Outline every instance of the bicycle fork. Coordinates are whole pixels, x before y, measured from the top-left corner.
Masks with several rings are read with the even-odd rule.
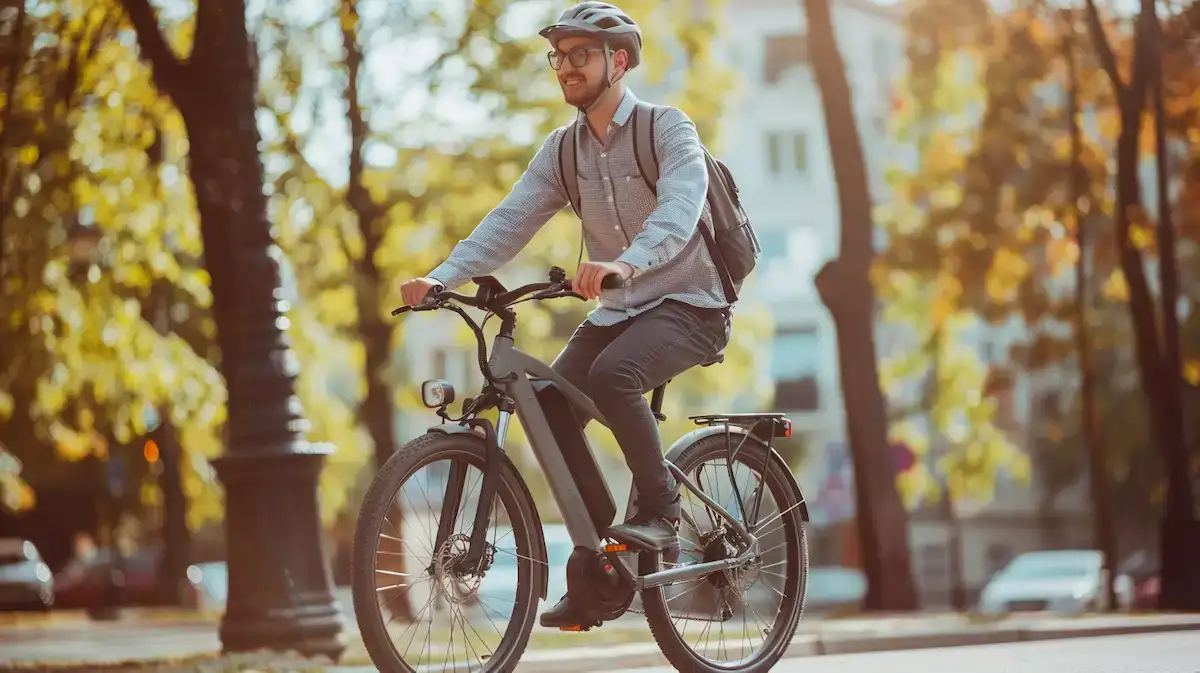
[[[495,494],[501,457],[502,445],[508,429],[512,411],[501,409],[498,418],[497,428],[493,428],[491,421],[485,418],[475,418],[464,420],[465,424],[473,428],[481,429],[484,433],[487,450],[479,499],[475,513],[468,551],[462,561],[463,567],[479,567],[484,556],[486,530],[489,524],[490,512]],[[469,464],[464,460],[453,460],[451,466],[446,485],[434,548],[435,555],[450,536],[456,525],[458,511],[462,506]]]

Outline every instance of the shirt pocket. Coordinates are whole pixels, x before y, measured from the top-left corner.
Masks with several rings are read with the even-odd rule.
[[[647,185],[641,174],[635,170],[613,178],[613,190],[616,200],[616,206],[622,220],[627,226],[630,237],[638,235],[644,228],[646,220],[653,211],[657,205],[657,198]]]

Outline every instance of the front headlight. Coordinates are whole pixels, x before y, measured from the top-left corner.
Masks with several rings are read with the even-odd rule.
[[[452,385],[448,382],[444,380],[428,380],[422,383],[421,391],[423,404],[429,408],[436,408],[446,406],[453,402],[455,397],[455,393]]]

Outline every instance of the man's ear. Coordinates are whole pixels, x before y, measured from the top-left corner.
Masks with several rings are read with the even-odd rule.
[[[614,78],[621,77],[627,72],[629,55],[627,50],[620,49],[613,52],[612,60],[613,72]]]

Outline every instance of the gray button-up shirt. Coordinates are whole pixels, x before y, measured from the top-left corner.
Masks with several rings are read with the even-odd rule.
[[[611,325],[652,308],[670,298],[703,308],[727,307],[720,279],[696,223],[702,219],[711,228],[711,217],[706,201],[708,174],[700,140],[693,122],[681,110],[667,106],[656,107],[654,144],[660,167],[657,196],[645,185],[636,164],[631,116],[638,99],[627,89],[609,128],[606,142],[600,141],[580,114],[580,141],[578,167],[583,236],[590,261],[624,261],[635,269],[634,276],[620,289],[602,291],[599,306],[588,317],[597,325]],[[457,244],[446,261],[427,275],[452,290],[476,276],[489,274],[512,259],[553,215],[570,204],[557,172],[559,145],[566,136],[566,125],[551,132],[509,194],[491,211],[468,237]]]

